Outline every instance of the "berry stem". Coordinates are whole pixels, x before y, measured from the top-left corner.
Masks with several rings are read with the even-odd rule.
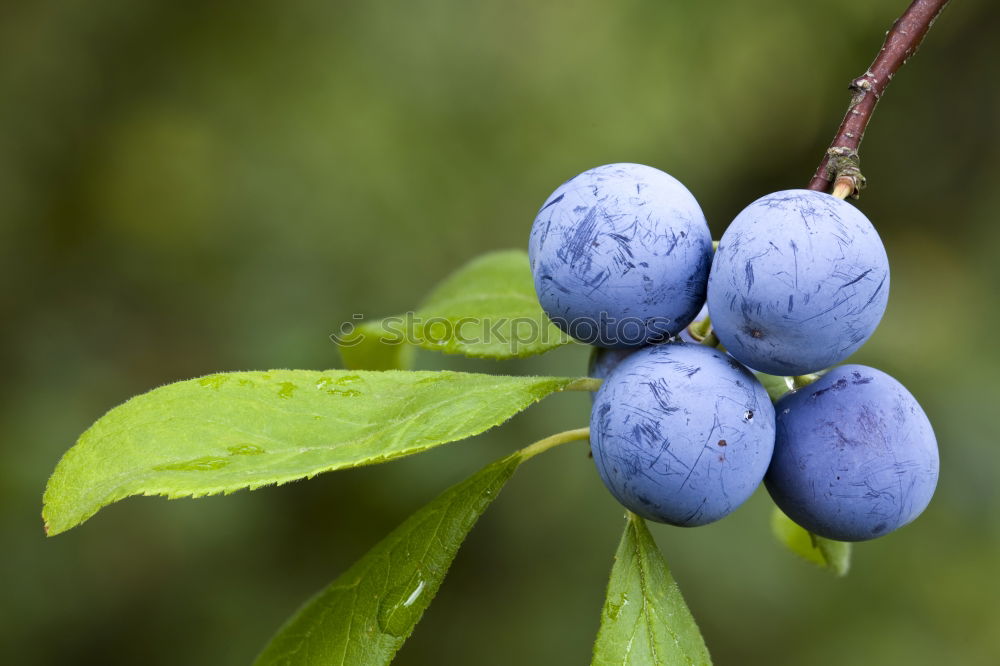
[[[785,378],[786,385],[788,386],[789,390],[795,390],[806,386],[816,381],[821,377],[821,373],[811,373],[811,374],[795,376],[789,376]]]
[[[845,199],[849,196],[853,196],[857,188],[853,178],[849,176],[839,176],[835,182],[834,188],[831,194],[835,197],[841,199]]]
[[[720,342],[712,326],[710,317],[706,317],[705,319],[693,322],[686,328],[688,332],[694,340],[700,344],[715,348],[719,346]]]
[[[587,391],[594,392],[599,389],[603,380],[601,379],[589,377],[580,377],[569,384],[563,389],[566,391]]]
[[[528,446],[520,449],[519,453],[523,460],[527,460],[551,448],[568,442],[589,439],[590,431],[589,427],[560,432],[535,442]]]
[[[695,341],[702,342],[712,331],[711,321],[708,316],[705,319],[694,321],[686,328],[688,332]]]
[[[869,121],[878,101],[895,74],[916,51],[933,23],[949,0],[914,0],[903,14],[895,21],[875,59],[864,74],[854,79],[850,85],[852,96],[847,112],[829,148],[826,152],[808,186],[810,190],[827,191],[831,183],[835,183],[833,195],[843,199],[849,196],[857,197],[866,184],[859,168],[859,148]]]

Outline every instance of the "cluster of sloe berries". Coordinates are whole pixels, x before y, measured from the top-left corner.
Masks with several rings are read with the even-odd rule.
[[[715,250],[705,217],[693,195],[672,176],[649,166],[623,163],[591,168],[560,186],[543,205],[533,224],[529,244],[530,264],[539,301],[551,320],[575,339],[595,346],[589,374],[604,380],[594,398],[591,419],[591,448],[598,471],[607,488],[625,507],[646,518],[679,526],[698,526],[723,518],[750,497],[763,480],[774,502],[799,525],[821,537],[854,542],[882,536],[914,520],[929,503],[937,481],[939,460],[935,436],[923,409],[900,383],[880,370],[860,365],[839,365],[773,403],[755,372],[798,378],[842,362],[872,335],[886,309],[890,272],[884,246],[869,220],[851,204],[828,194],[809,190],[776,191],[753,202],[732,221]],[[718,346],[697,343],[687,330],[705,305]]]

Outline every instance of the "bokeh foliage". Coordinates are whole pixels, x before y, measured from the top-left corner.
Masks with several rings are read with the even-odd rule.
[[[678,176],[697,195],[717,236],[740,208],[767,191],[805,185],[847,105],[846,83],[865,68],[905,0],[844,0],[835,5],[772,0],[574,2],[419,0],[411,2],[150,2],[6,2],[0,13],[0,346],[6,377],[0,388],[0,525],[4,602],[0,607],[0,661],[5,663],[246,664],[285,617],[428,499],[506,451],[587,420],[587,396],[557,396],[495,433],[392,464],[325,475],[310,482],[197,501],[139,498],[108,508],[86,526],[46,542],[39,517],[41,490],[59,455],[105,410],[157,385],[221,370],[335,367],[338,354],[326,336],[356,312],[375,317],[412,309],[438,280],[480,252],[525,245],[533,214],[554,186],[587,167],[618,160],[650,163]],[[836,580],[773,544],[763,493],[726,521],[697,530],[651,527],[718,664],[993,664],[999,662],[995,569],[1000,557],[997,349],[995,345],[1000,149],[1000,64],[994,50],[1000,7],[988,0],[953,2],[880,103],[861,153],[870,188],[859,203],[884,236],[893,271],[889,308],[880,330],[855,358],[899,377],[927,408],[941,444],[942,475],[937,497],[919,522],[893,536],[855,548],[851,574]],[[525,467],[474,530],[433,606],[397,658],[400,664],[585,663],[590,653],[622,517],[579,448],[564,447]],[[572,375],[586,367],[586,350],[572,344],[540,358],[501,364],[418,352],[418,367]]]

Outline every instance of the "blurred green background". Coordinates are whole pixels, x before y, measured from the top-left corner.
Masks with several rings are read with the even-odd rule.
[[[410,309],[450,270],[488,249],[524,247],[535,210],[558,183],[591,166],[620,160],[652,164],[680,178],[699,199],[717,237],[740,208],[763,193],[806,184],[846,108],[848,80],[864,71],[904,0],[682,2],[661,0],[546,2],[499,0],[156,2],[6,2],[0,10],[0,247],[3,383],[0,434],[0,662],[12,664],[245,664],[286,616],[421,504],[492,459],[549,433],[587,422],[588,398],[579,394],[555,396],[496,432],[386,465],[325,475],[312,481],[196,501],[137,497],[108,508],[82,527],[46,541],[39,516],[45,478],[79,434],[110,407],[158,385],[219,370],[335,367],[339,356],[327,336],[355,312],[377,317]],[[840,581],[782,551],[768,533],[769,501],[763,492],[728,519],[702,529],[652,528],[719,664],[999,664],[1000,462],[996,345],[1000,187],[1000,62],[995,51],[1000,5],[989,0],[963,0],[947,9],[918,55],[894,81],[873,119],[862,152],[871,187],[859,202],[884,237],[894,272],[889,307],[878,334],[854,357],[899,377],[926,407],[940,440],[943,473],[935,500],[915,526],[856,548],[852,574]],[[397,657],[400,664],[586,664],[623,518],[579,445],[568,445],[525,466],[474,530],[432,608]],[[571,346],[537,359],[495,365],[420,353],[420,367],[579,375],[586,350]]]

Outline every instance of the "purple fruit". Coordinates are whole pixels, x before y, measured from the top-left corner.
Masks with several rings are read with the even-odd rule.
[[[677,342],[653,346],[633,352],[613,369],[597,393],[591,416],[591,448],[598,471],[607,488],[624,506],[647,519],[682,526],[699,526],[722,518],[740,506],[758,487],[770,462],[774,441],[774,409],[765,389],[744,366],[717,350],[701,345]]]
[[[636,348],[670,338],[688,325],[703,304],[712,251],[711,236],[703,214],[692,194],[672,176],[649,166],[623,163],[601,166],[584,172],[557,188],[537,214],[529,241],[529,254],[535,287],[541,306],[553,322],[579,341],[610,348]]]
[[[588,363],[588,376],[599,379],[604,380],[620,362],[636,351],[632,349],[610,349],[594,347]],[[596,393],[590,393],[592,405],[596,398]]]
[[[595,347],[591,353],[588,365],[588,376],[599,379],[605,379],[616,366],[636,350],[629,349],[608,349]]]
[[[777,433],[773,460],[764,483],[779,508],[800,526],[822,537],[843,541],[860,541],[882,536],[914,520],[928,505],[938,480],[939,458],[935,437],[927,416],[914,398],[898,381],[878,370],[860,365],[846,365],[835,368],[814,383],[785,395],[776,404]]]
[[[869,338],[881,320],[888,299],[889,271],[887,256],[879,236],[867,218],[852,205],[825,193],[806,190],[787,190],[762,197],[743,210],[724,233],[714,259],[708,286],[708,306],[714,329],[730,354],[751,368],[774,375],[801,375],[824,369],[847,358]]]

